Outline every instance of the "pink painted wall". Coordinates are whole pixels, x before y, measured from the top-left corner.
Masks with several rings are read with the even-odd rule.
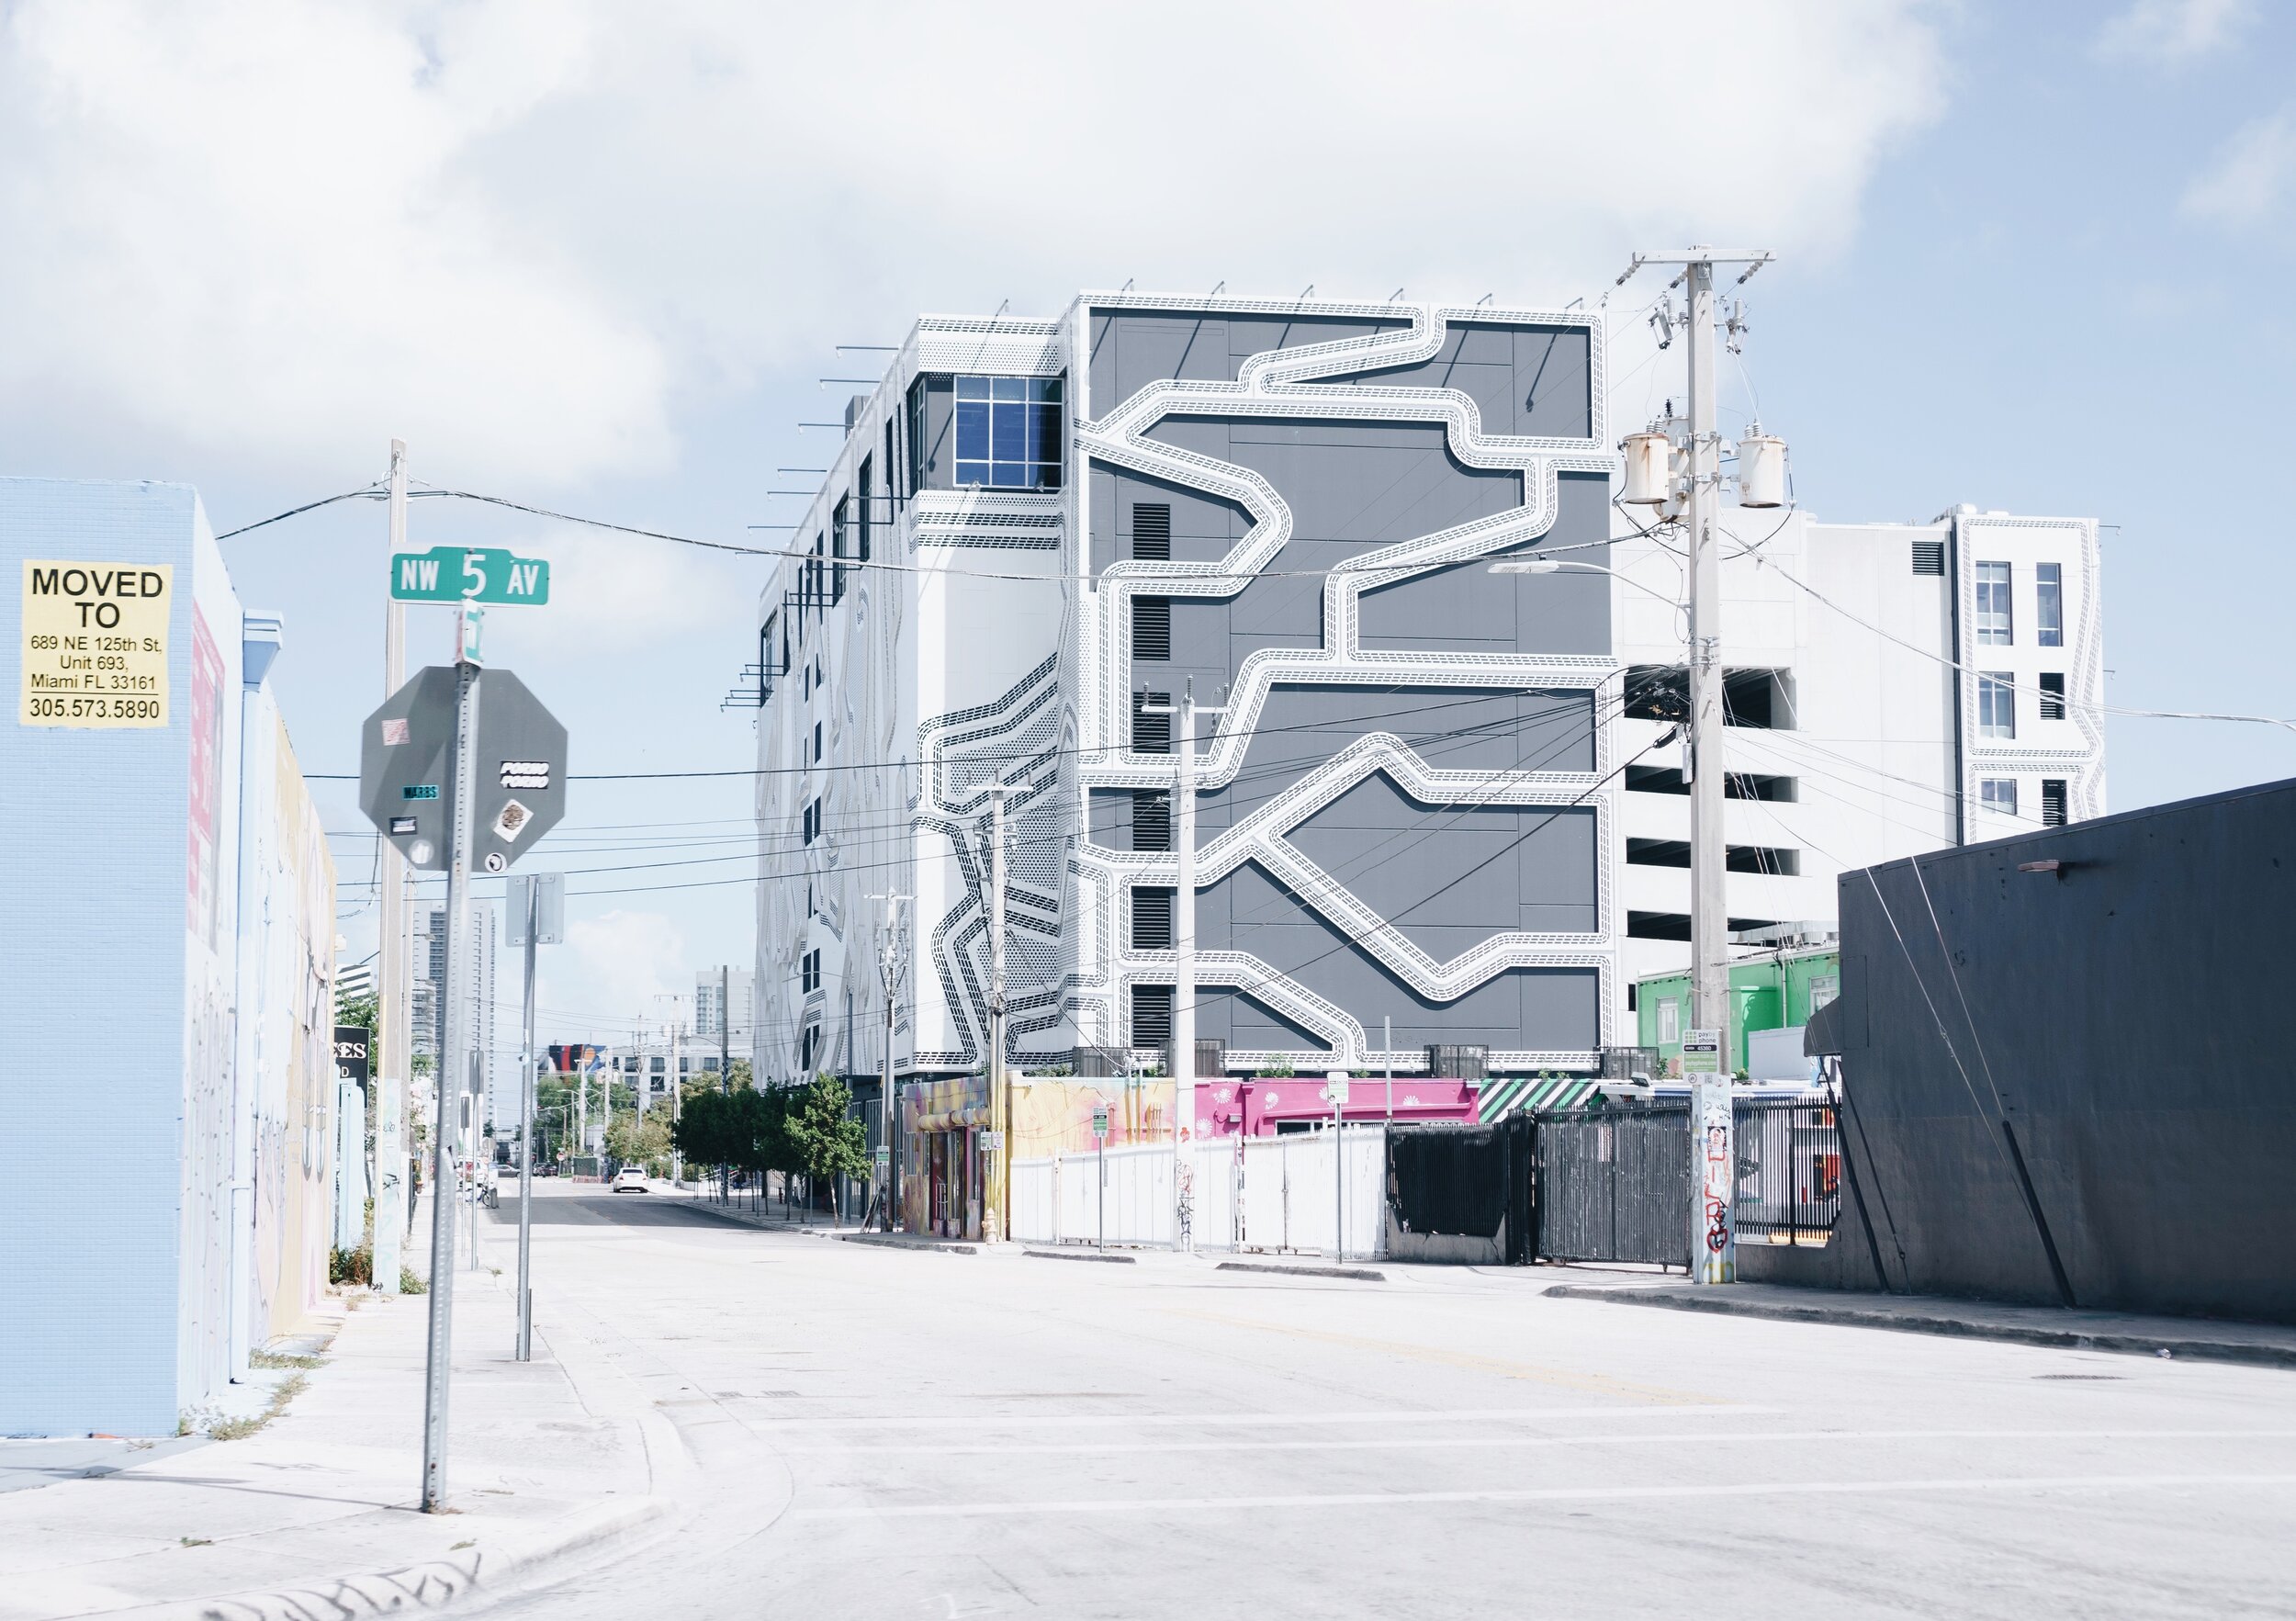
[[[1271,1136],[1284,1121],[1328,1121],[1333,1109],[1321,1096],[1325,1081],[1322,1075],[1305,1074],[1290,1077],[1265,1077],[1212,1083],[1198,1088],[1199,1136]],[[1388,1082],[1378,1076],[1353,1079],[1343,1118],[1351,1123],[1378,1123],[1390,1119],[1404,1122],[1480,1123],[1477,1087],[1460,1078],[1397,1077],[1392,1085],[1393,1106],[1390,1113]]]

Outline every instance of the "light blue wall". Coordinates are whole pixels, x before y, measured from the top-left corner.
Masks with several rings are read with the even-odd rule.
[[[0,1334],[0,1434],[172,1434],[186,1390],[197,1395],[207,1378],[184,1367],[186,1347],[214,1325],[186,1323],[183,1247],[187,1118],[186,1049],[188,749],[192,715],[192,617],[204,523],[194,490],[175,485],[0,478],[0,634],[12,685],[0,731],[0,1017],[8,1049],[0,1069],[0,1299],[8,1301],[7,1329]],[[23,562],[28,557],[174,565],[169,636],[169,724],[162,729],[87,730],[20,726]],[[208,627],[224,659],[223,929],[229,930],[230,841],[241,634],[237,619],[214,624]]]

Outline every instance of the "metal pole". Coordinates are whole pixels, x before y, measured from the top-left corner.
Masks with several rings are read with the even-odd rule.
[[[377,1028],[377,1169],[370,1282],[383,1294],[400,1293],[402,1236],[407,1224],[410,1165],[407,1148],[411,1029],[408,977],[406,866],[395,846],[383,839],[380,851],[379,940]],[[404,440],[391,440],[388,492],[388,540],[393,553],[404,548],[407,526],[407,453]],[[383,674],[387,699],[404,682],[405,604],[392,599],[387,603]]]
[[[1693,772],[1691,843],[1694,1024],[1719,1034],[1716,1074],[1693,1078],[1695,1182],[1693,1281],[1721,1284],[1734,1279],[1735,1150],[1730,1083],[1733,1051],[1728,988],[1724,732],[1725,681],[1720,640],[1719,539],[1716,523],[1720,481],[1714,345],[1714,262],[1694,257],[1684,268],[1687,304],[1688,438],[1684,508],[1693,556],[1689,683]]]
[[[988,1168],[986,1200],[1001,1238],[1008,1235],[1008,1213],[1005,1200],[1005,1167],[1010,1156],[1003,1149],[1003,1135],[1007,1126],[1005,1063],[1006,972],[1005,881],[1005,804],[1009,786],[1000,780],[990,790],[992,804],[989,917],[991,961],[991,986],[988,1009],[991,1037],[987,1075],[991,1128],[998,1148]]]
[[[885,893],[870,895],[885,907],[884,929],[880,949],[881,983],[886,1003],[881,1090],[881,1127],[887,1150],[887,1187],[885,1198],[885,1232],[896,1231],[900,1219],[898,1209],[901,1185],[900,1118],[894,1089],[894,1050],[895,1018],[895,996],[900,971],[900,904],[912,898],[908,895]]]
[[[1391,1033],[1391,1016],[1382,1016],[1382,1041],[1385,1064],[1386,1099],[1386,1117],[1391,1124],[1393,1114],[1392,1043]]]
[[[1344,1262],[1345,1256],[1344,1229],[1345,1207],[1344,1129],[1344,1103],[1335,1096],[1334,1099],[1334,1134],[1335,1211],[1334,1258]]]
[[[730,1077],[730,964],[721,964],[720,1031],[720,1060],[721,1095],[730,1097],[732,1090]],[[720,1165],[721,1200],[730,1201],[729,1168]]]
[[[447,1008],[446,1037],[437,1070],[438,1093],[433,1164],[438,1190],[433,1204],[422,1507],[426,1514],[445,1509],[455,1233],[451,1150],[459,1101],[450,1098],[449,1078],[461,1075],[472,1036],[469,984],[471,961],[469,880],[475,842],[469,808],[475,796],[478,667],[468,659],[467,641],[457,666],[457,724],[455,753],[448,897]]]
[[[1177,866],[1175,913],[1176,974],[1173,1023],[1174,1181],[1176,1207],[1176,1246],[1193,1253],[1194,1239],[1187,1159],[1195,1118],[1196,1041],[1195,725],[1197,713],[1191,676],[1185,682],[1176,717],[1177,771],[1175,810]]]
[[[537,899],[540,887],[538,879],[526,883],[525,947],[523,967],[523,1041],[521,1057],[521,1152],[517,1255],[518,1324],[515,1360],[529,1361],[532,1356],[532,1296],[530,1261],[533,1146],[535,1099],[535,1051]]]

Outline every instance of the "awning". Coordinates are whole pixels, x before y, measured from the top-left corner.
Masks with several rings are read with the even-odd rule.
[[[1602,1085],[1597,1078],[1572,1075],[1558,1076],[1503,1077],[1487,1082],[1479,1092],[1478,1118],[1486,1122],[1494,1121],[1511,1113],[1576,1108],[1584,1102]]]

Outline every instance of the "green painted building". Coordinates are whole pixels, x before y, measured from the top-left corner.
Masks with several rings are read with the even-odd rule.
[[[1840,962],[1837,949],[1784,951],[1732,963],[1729,975],[1731,1019],[1727,1045],[1732,1074],[1748,1069],[1748,1033],[1804,1025],[1813,1010],[1834,999],[1840,989]],[[1683,1031],[1691,1027],[1691,975],[1686,973],[1645,978],[1635,983],[1635,1005],[1640,1045],[1657,1050],[1667,1075],[1678,1074]]]

